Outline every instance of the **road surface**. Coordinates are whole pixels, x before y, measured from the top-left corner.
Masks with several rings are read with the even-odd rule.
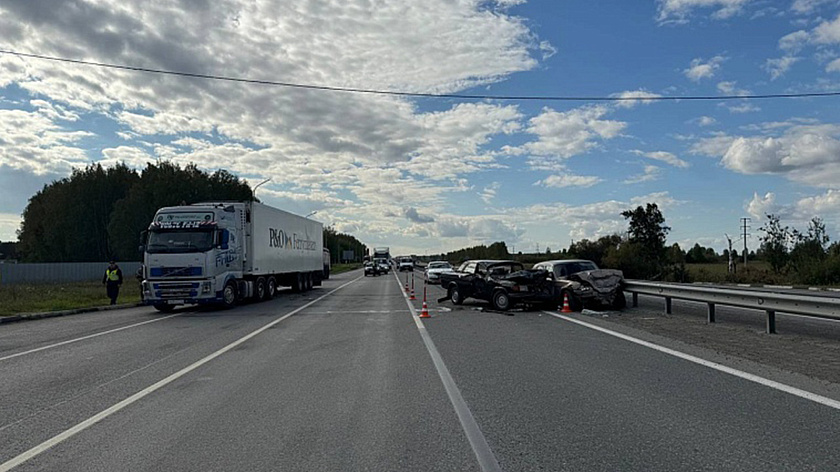
[[[334,276],[320,288],[301,295],[285,291],[272,301],[244,305],[231,310],[185,309],[165,316],[145,307],[0,325],[0,470],[150,470],[444,471],[623,470],[835,470],[840,468],[840,409],[716,370],[540,312],[519,312],[514,316],[476,311],[478,303],[450,312],[451,303],[431,303],[432,318],[420,321],[412,313],[401,286],[406,274],[363,278],[359,271]],[[430,301],[442,293],[433,286]]]

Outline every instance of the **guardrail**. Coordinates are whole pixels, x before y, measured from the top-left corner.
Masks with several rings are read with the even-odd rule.
[[[633,280],[626,280],[625,292],[632,293],[633,307],[638,306],[638,294],[665,298],[665,313],[672,314],[672,299],[686,300],[706,303],[708,307],[707,322],[715,323],[715,305],[721,305],[760,310],[766,312],[766,332],[771,334],[776,332],[775,321],[776,312],[788,313],[821,318],[840,320],[840,298],[820,297],[795,294],[706,287],[686,284],[664,283]]]

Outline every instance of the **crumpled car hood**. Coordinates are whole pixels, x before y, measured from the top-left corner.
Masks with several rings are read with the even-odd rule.
[[[575,273],[567,277],[568,280],[575,281],[589,285],[597,292],[606,294],[614,291],[622,286],[624,280],[622,271],[611,269],[599,269]]]

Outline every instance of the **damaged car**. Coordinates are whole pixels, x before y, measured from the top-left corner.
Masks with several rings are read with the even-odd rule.
[[[623,309],[626,305],[626,301],[623,290],[624,280],[622,270],[600,269],[594,262],[587,260],[553,260],[538,263],[532,268],[547,271],[553,275],[555,285],[559,293],[559,299],[562,303],[564,296],[568,295],[571,311],[579,311],[586,307],[596,309],[608,308],[615,310]]]
[[[546,305],[557,306],[559,292],[555,287],[553,277],[546,269],[526,270],[521,262],[505,260],[471,260],[463,263],[456,271],[441,273],[439,279],[442,287],[447,290],[447,295],[437,301],[451,300],[455,305],[460,305],[468,298],[489,301],[495,310],[506,311],[519,304],[530,305]]]

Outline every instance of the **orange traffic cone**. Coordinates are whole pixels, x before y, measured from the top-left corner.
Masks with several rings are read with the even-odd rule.
[[[568,292],[564,292],[563,308],[559,311],[562,313],[573,313],[573,312],[570,307],[569,298]]]
[[[429,318],[431,317],[428,311],[427,305],[425,301],[424,301],[422,305],[422,309],[420,313],[419,318]]]

